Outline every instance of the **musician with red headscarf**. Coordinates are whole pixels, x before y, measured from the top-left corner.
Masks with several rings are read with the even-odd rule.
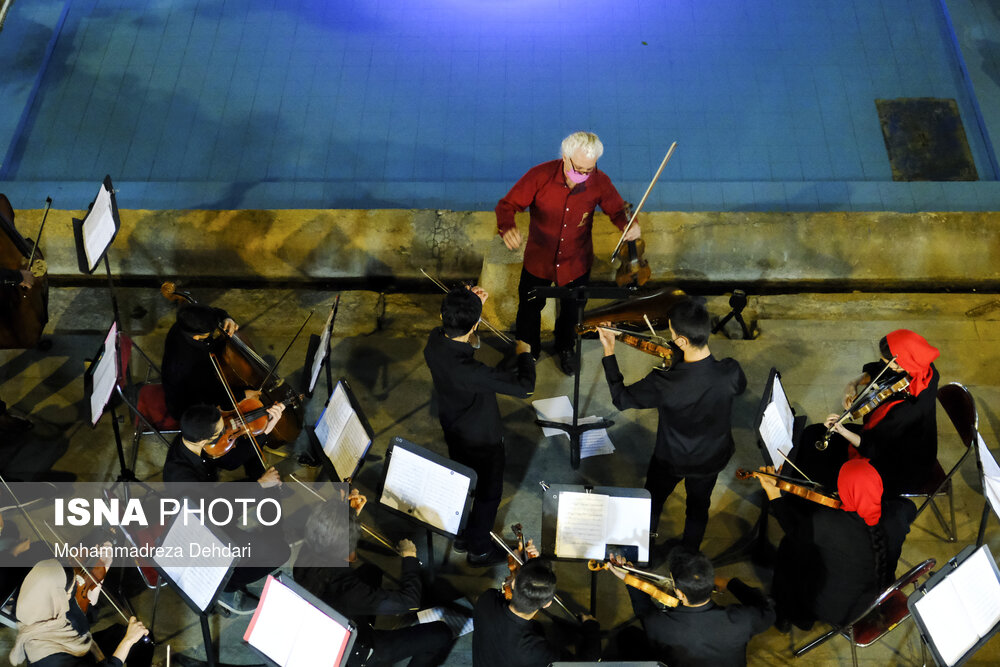
[[[895,571],[905,537],[917,510],[909,499],[884,495],[882,481],[876,469],[866,459],[858,457],[848,461],[839,469],[837,489],[843,504],[841,510],[819,505],[795,497],[783,497],[773,478],[762,475],[758,477],[770,501],[770,511],[778,520],[785,534],[776,555],[772,593],[776,606],[778,628],[786,632],[792,623],[806,631],[818,620],[838,625],[850,622],[864,611],[884,588],[895,580]]]
[[[861,375],[847,384],[843,401],[845,409],[849,408],[859,393],[884,370],[883,378],[895,375],[908,377],[909,383],[906,388],[892,395],[864,417],[861,425],[841,423],[841,415],[830,414],[823,424],[815,424],[804,430],[793,460],[817,482],[830,486],[843,462],[860,456],[869,459],[882,478],[885,494],[892,496],[921,490],[930,478],[937,459],[936,398],[940,375],[932,363],[939,355],[939,351],[918,334],[905,328],[890,333],[879,341],[880,361],[866,364]],[[833,428],[828,450],[818,452],[814,444],[821,441],[827,430]]]

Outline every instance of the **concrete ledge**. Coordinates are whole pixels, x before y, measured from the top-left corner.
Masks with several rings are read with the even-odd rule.
[[[121,211],[122,229],[110,252],[113,273],[128,279],[194,278],[208,280],[303,284],[352,280],[421,281],[420,267],[446,280],[479,276],[483,263],[517,264],[521,254],[506,250],[495,233],[494,213],[388,209],[360,210]],[[995,289],[1000,282],[1000,214],[991,212],[947,213],[877,213],[653,212],[640,217],[656,282],[729,285],[757,284],[810,286],[819,289],[829,284],[839,289]],[[80,280],[69,221],[81,211],[51,211],[41,245],[54,278],[70,284]],[[595,224],[595,279],[602,280],[613,275],[608,259],[618,234],[602,214]],[[41,210],[18,211],[17,226],[26,236],[35,234],[41,221]],[[527,215],[518,220],[523,233],[527,229]]]

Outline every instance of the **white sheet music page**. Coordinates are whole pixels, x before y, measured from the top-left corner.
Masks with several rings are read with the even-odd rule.
[[[556,556],[561,558],[604,559],[606,546],[605,536],[609,503],[609,495],[574,492],[559,492],[555,545]]]
[[[339,381],[315,429],[316,435],[324,452],[334,465],[338,475],[344,478],[352,475],[371,441],[352,405],[342,384]]]
[[[1000,584],[984,545],[967,559],[948,577],[960,593],[962,602],[971,620],[972,629],[980,638],[988,634],[1000,619]]]
[[[639,497],[629,497],[611,496],[608,505],[608,517],[606,523],[605,543],[609,544],[632,545],[638,546],[638,561],[649,562],[649,533],[651,510],[651,498]],[[603,558],[604,554],[599,557]]]
[[[244,636],[244,640],[283,667],[335,667],[339,665],[349,634],[348,628],[343,626],[274,578],[269,576],[256,611]]]
[[[615,452],[615,448],[606,428],[599,428],[582,432],[580,440],[580,453],[581,459],[594,456],[611,454]],[[581,424],[594,423],[599,421],[603,418],[596,416],[590,416],[578,419]]]
[[[984,441],[983,437],[979,433],[978,438],[979,457],[983,467],[984,481],[985,486],[984,490],[987,498],[994,512],[1000,518],[1000,467]]]
[[[107,188],[102,184],[93,206],[85,218],[82,230],[84,248],[89,268],[93,270],[102,253],[111,241],[115,232],[111,195]]]
[[[389,460],[384,487],[380,502],[386,506],[411,515],[419,520],[452,534],[458,534],[472,479],[446,467],[424,458],[402,447],[394,446]]]
[[[310,392],[314,390],[324,360],[328,350],[334,313],[332,307],[324,326],[312,363],[310,375],[310,381],[308,387]]]
[[[531,403],[536,412],[537,418],[544,421],[560,421],[566,423],[572,423],[573,407],[568,396],[560,396],[551,398],[535,400]],[[565,431],[557,428],[547,427],[542,427],[543,435],[547,437],[552,437],[560,435],[569,436]]]
[[[94,373],[91,400],[91,418],[92,424],[97,424],[114,390],[114,386],[118,379],[118,372],[116,347],[117,321],[112,326],[105,340],[102,354]]]
[[[759,434],[767,449],[775,468],[780,468],[793,447],[794,416],[779,378],[775,376],[772,387],[771,399],[764,411],[759,429]]]
[[[212,602],[213,597],[229,570],[235,557],[198,557],[199,566],[180,566],[157,563],[163,570],[196,605],[199,610],[205,611]],[[194,521],[185,526],[183,520],[175,520],[171,525],[161,544],[168,549],[180,548],[185,554],[189,554],[189,545],[193,543],[206,547],[214,546],[218,552],[227,546],[206,527]]]

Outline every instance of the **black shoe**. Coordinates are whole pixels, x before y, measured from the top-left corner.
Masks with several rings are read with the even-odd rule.
[[[507,562],[507,556],[506,552],[492,546],[488,551],[478,554],[468,553],[466,559],[468,564],[474,567],[485,567]]]
[[[572,348],[558,351],[559,362],[560,368],[566,375],[571,376],[575,375],[577,371],[577,364],[575,351]]]
[[[23,433],[32,429],[34,425],[32,422],[26,419],[14,416],[9,413],[5,413],[0,416],[0,432],[15,434],[16,433]]]
[[[456,538],[453,542],[451,546],[452,551],[459,554],[467,552],[467,543],[465,539],[461,538]]]

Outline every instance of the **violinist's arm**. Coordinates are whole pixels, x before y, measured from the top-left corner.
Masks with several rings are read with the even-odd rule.
[[[758,475],[757,478],[769,501],[773,501],[779,499],[781,496],[781,492],[777,487],[775,478],[765,475]],[[774,468],[770,466],[760,468],[762,472],[774,472]]]
[[[764,594],[762,590],[748,585],[735,577],[727,581],[726,589],[740,602],[741,607],[737,608],[730,613],[738,613],[748,619],[753,634],[762,632],[774,624],[776,617],[773,600]]]
[[[855,447],[859,447],[861,443],[861,435],[846,428],[844,424],[840,421],[841,415],[834,414],[830,414],[824,422],[828,429],[833,428],[835,433],[840,435]]]
[[[849,408],[857,396],[860,388],[868,385],[871,381],[871,377],[865,371],[861,375],[849,382],[845,388],[844,393],[843,406],[845,410]]]
[[[609,330],[598,326],[597,331],[604,352],[604,356],[607,357],[614,355],[615,351],[615,340],[618,334]]]

